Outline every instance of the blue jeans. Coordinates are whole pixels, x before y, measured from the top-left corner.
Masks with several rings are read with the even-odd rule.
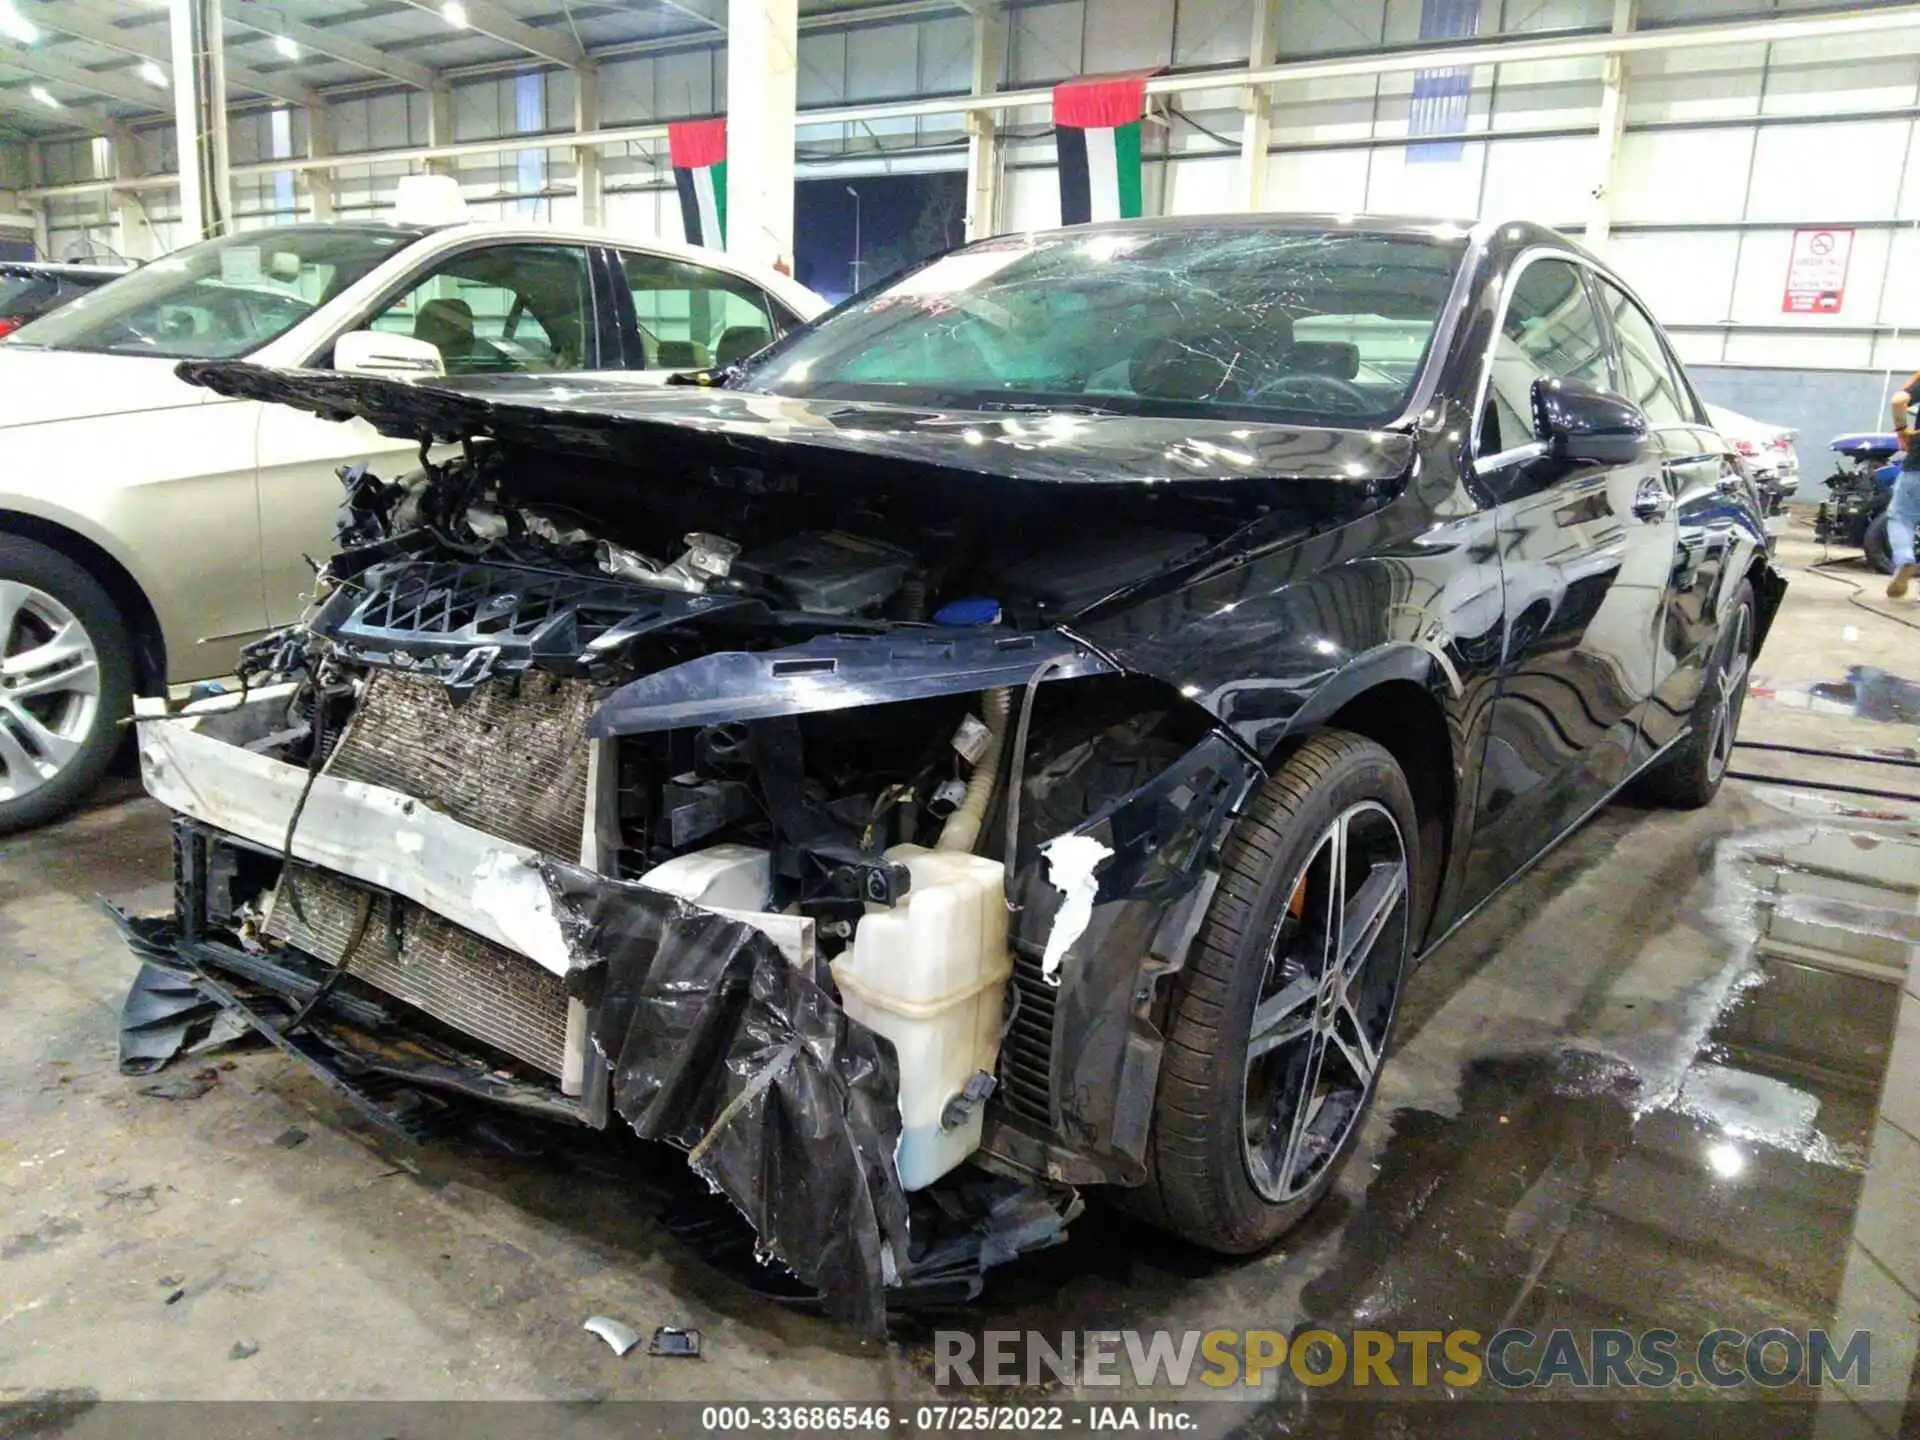
[[[1892,555],[1896,567],[1915,565],[1915,545],[1916,529],[1920,527],[1920,469],[1903,468],[1895,484],[1889,508],[1888,536]]]

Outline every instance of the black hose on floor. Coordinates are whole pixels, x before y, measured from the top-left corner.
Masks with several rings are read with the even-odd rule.
[[[1828,564],[1837,562],[1822,562],[1805,568],[1803,573],[1809,573],[1848,586],[1851,592],[1848,598],[1849,603],[1862,610],[1910,629],[1920,630],[1920,624],[1865,602],[1860,597],[1866,587],[1842,575],[1832,573],[1826,568]]]
[[[1828,782],[1818,782],[1794,777],[1730,770],[1723,773],[1729,778],[1796,788],[1834,792],[1916,804],[1920,804],[1920,795],[1901,793]]]
[[[1920,760],[1902,759],[1865,752],[1823,749],[1771,742],[1741,741],[1736,739],[1734,748],[1739,748],[1800,755],[1837,761],[1854,761],[1907,768],[1920,769]]]

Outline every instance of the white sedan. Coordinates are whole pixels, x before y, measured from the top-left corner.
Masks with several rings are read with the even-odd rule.
[[[246,357],[265,365],[428,375],[618,372],[652,377],[739,361],[825,308],[825,301],[780,273],[746,271],[715,252],[602,232],[525,223],[363,223],[289,225],[195,244],[147,266],[0,340],[0,817],[0,834],[54,817],[84,797],[109,763],[133,695],[230,672],[241,645],[298,618],[312,575],[304,556],[328,553],[341,466],[403,450],[359,420],[328,422],[285,407],[219,398],[174,376],[178,360]]]
[[[1794,443],[1798,437],[1798,430],[1773,425],[1709,403],[1706,408],[1712,424],[1733,446],[1747,468],[1759,491],[1768,515],[1778,514],[1799,487],[1799,465]]]

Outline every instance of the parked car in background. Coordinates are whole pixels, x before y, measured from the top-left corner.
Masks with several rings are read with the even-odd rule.
[[[1852,432],[1835,437],[1827,447],[1841,458],[1834,472],[1824,481],[1829,497],[1819,505],[1815,520],[1815,537],[1823,543],[1861,549],[1867,562],[1886,575],[1895,570],[1887,531],[1892,491],[1900,470],[1902,445],[1898,436],[1890,432]]]
[[[142,711],[143,775],[179,819],[172,912],[123,924],[144,968],[127,1011],[131,1026],[164,994],[226,1005],[402,1130],[445,1092],[674,1142],[759,1231],[760,1245],[872,1329],[898,1287],[977,1285],[984,1265],[1053,1240],[1096,1184],[1177,1235],[1225,1254],[1259,1250],[1299,1221],[1336,1181],[1375,1095],[1408,967],[1630,781],[1672,806],[1708,804],[1726,775],[1753,662],[1785,589],[1748,484],[1651,314],[1613,272],[1548,228],[1253,214],[1124,222],[983,240],[880,285],[704,388],[486,375],[416,383],[223,361],[182,365],[186,379],[290,422],[351,413],[407,449],[464,438],[447,464],[357,476],[309,617],[251,653],[250,695]]]
[[[711,251],[599,232],[520,223],[426,225],[370,222],[298,225],[234,234],[157,260],[0,339],[0,702],[0,834],[54,816],[85,796],[107,765],[134,695],[230,672],[243,643],[298,617],[313,578],[305,556],[325,554],[343,464],[414,449],[365,425],[220,398],[175,376],[180,360],[248,357],[264,365],[412,375],[668,373],[741,360],[825,307],[817,296],[779,273],[749,273]]]
[[[1798,430],[1773,425],[1709,403],[1706,408],[1711,423],[1732,445],[1763,499],[1767,515],[1779,514],[1797,491],[1799,480],[1799,465],[1794,443],[1798,437]]]
[[[106,266],[57,262],[0,261],[0,337],[6,336],[31,321],[131,272],[132,265]]]

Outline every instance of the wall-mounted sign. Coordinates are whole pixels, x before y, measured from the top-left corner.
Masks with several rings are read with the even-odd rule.
[[[1794,232],[1782,308],[1783,313],[1838,313],[1842,306],[1854,232],[1850,229],[1801,229]]]

